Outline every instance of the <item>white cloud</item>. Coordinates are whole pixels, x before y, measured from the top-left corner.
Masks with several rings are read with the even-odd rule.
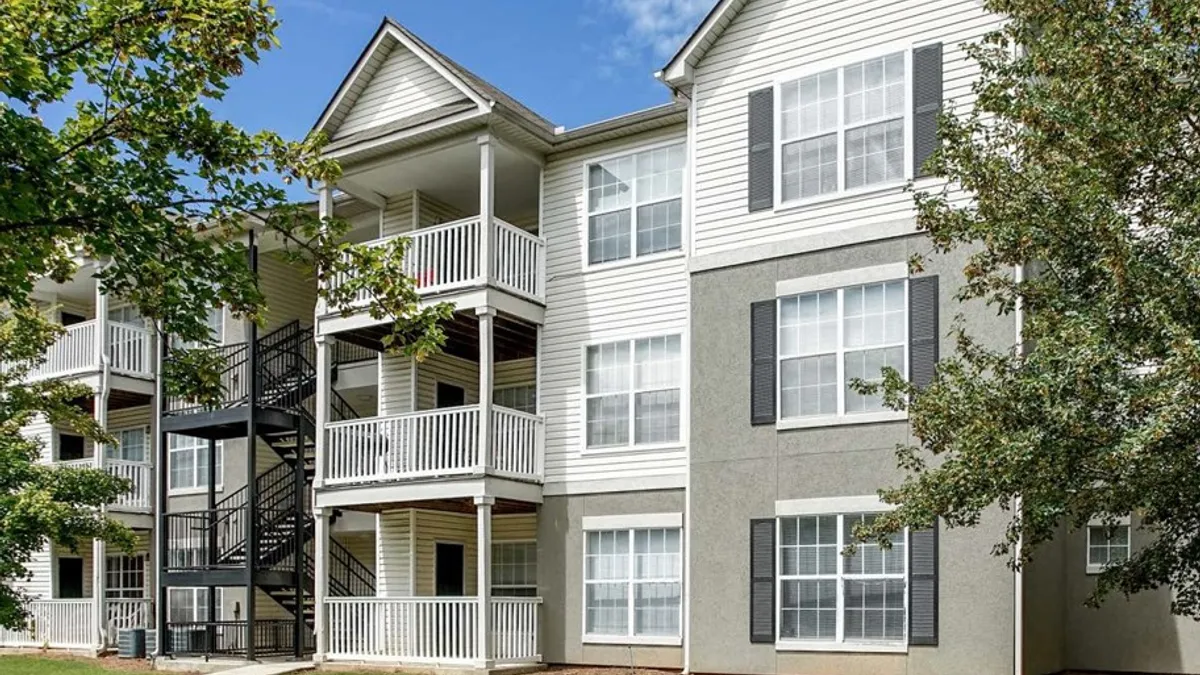
[[[627,25],[625,33],[614,42],[611,53],[616,61],[627,62],[642,53],[649,52],[657,60],[663,61],[672,56],[716,0],[609,0],[611,7]]]

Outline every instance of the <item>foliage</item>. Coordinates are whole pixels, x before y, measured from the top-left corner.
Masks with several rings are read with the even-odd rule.
[[[938,516],[950,527],[977,525],[985,511],[997,505],[1008,512],[1007,530],[994,551],[1017,566],[1029,561],[1041,545],[1097,518],[1109,521],[1133,513],[1153,539],[1126,564],[1110,567],[1099,579],[1094,604],[1113,591],[1131,593],[1168,584],[1174,591],[1174,611],[1200,617],[1200,259],[1199,138],[1200,6],[1193,2],[1060,3],[1043,0],[988,0],[987,9],[1012,20],[967,50],[982,70],[972,110],[951,110],[940,119],[944,146],[929,165],[948,187],[916,195],[919,227],[928,232],[937,253],[964,247],[971,251],[958,300],[985,300],[1007,317],[1022,309],[1025,349],[996,350],[956,322],[954,354],[942,359],[934,383],[920,392],[890,371],[883,388],[892,407],[908,408],[915,445],[900,449],[899,460],[909,477],[883,496],[900,507],[861,535],[872,536],[905,525],[926,525]]]
[[[67,545],[99,535],[117,544],[128,543],[128,533],[93,508],[110,501],[128,486],[90,471],[53,470],[36,464],[41,444],[18,433],[36,415],[102,442],[111,442],[79,407],[91,393],[54,382],[28,383],[26,377],[60,330],[45,317],[50,308],[31,299],[36,283],[61,282],[93,272],[107,295],[128,301],[164,333],[192,343],[208,340],[207,308],[223,306],[236,316],[262,323],[267,306],[248,261],[247,234],[252,228],[260,241],[279,243],[288,257],[311,266],[315,283],[354,267],[373,316],[394,322],[394,350],[421,357],[440,348],[445,338],[437,322],[450,314],[447,307],[419,308],[416,291],[399,267],[405,241],[369,250],[340,242],[348,226],[337,218],[320,222],[311,204],[288,204],[281,181],[334,182],[340,167],[319,155],[323,140],[317,135],[295,143],[268,131],[250,133],[214,116],[205,103],[223,98],[228,82],[276,44],[277,18],[265,0],[5,0],[0,10],[0,308],[0,478],[0,583],[23,576],[23,564],[48,536]],[[170,373],[169,386],[201,401],[219,396],[218,363],[204,350],[183,351]],[[20,612],[12,584],[0,585],[0,625],[15,626]],[[345,306],[346,296],[327,297],[334,310]]]

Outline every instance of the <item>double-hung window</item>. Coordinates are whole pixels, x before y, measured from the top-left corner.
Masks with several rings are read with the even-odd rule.
[[[117,439],[117,445],[106,445],[106,458],[115,459],[136,462],[146,462],[148,455],[149,428],[145,426],[136,427],[113,432]]]
[[[209,308],[205,319],[208,331],[208,339],[203,342],[188,341],[172,338],[172,347],[183,349],[194,349],[221,344],[223,340],[224,322],[224,312],[221,307]]]
[[[170,434],[168,440],[170,490],[183,490],[205,488],[208,484],[208,440],[190,436]],[[223,443],[218,440],[215,455],[217,482],[217,489],[220,490],[223,470]]]
[[[174,587],[168,589],[168,615],[170,623],[183,623],[204,622],[208,620],[209,595],[207,587]],[[222,617],[221,609],[224,589],[216,587],[216,615],[219,621]]]
[[[681,435],[680,409],[682,370],[681,338],[678,334],[607,343],[586,347],[585,382],[586,447],[593,448],[670,443],[679,442]]]
[[[907,537],[905,531],[890,537],[891,546],[888,550],[875,543],[858,543],[854,556],[842,556],[843,547],[853,542],[853,528],[857,523],[870,523],[876,514],[849,513],[783,517],[779,519],[778,556],[778,640],[782,642],[843,644],[862,643],[899,646],[905,644],[907,617]]]
[[[685,144],[678,143],[590,163],[586,167],[587,233],[587,262],[592,265],[641,257],[668,251],[680,250],[682,246],[682,201],[684,168],[686,159]]]
[[[777,193],[782,204],[901,181],[907,177],[907,130],[911,126],[908,85],[909,51],[896,52],[805,75],[779,84],[777,167],[780,184]]]
[[[682,555],[681,532],[680,528],[648,528],[587,531],[586,536],[585,565],[585,637],[608,638],[670,638],[680,636],[682,585]]]
[[[109,599],[140,599],[145,597],[146,582],[145,571],[146,556],[142,555],[119,555],[106,557],[105,568],[106,577],[105,592],[105,597]]]
[[[1130,559],[1130,522],[1127,516],[1114,523],[1107,523],[1100,520],[1092,520],[1086,529],[1087,543],[1087,565],[1086,570],[1088,574],[1098,574],[1111,564],[1118,564]]]
[[[497,542],[493,544],[491,568],[492,594],[498,597],[537,597],[537,544],[531,540],[518,542]]]
[[[779,411],[781,419],[813,418],[884,412],[882,397],[875,395],[862,395],[850,388],[851,381],[881,382],[883,367],[890,367],[907,376],[907,281],[899,279],[787,296],[779,298]]]

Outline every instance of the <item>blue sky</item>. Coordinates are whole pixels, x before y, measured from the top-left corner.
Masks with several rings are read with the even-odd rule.
[[[390,15],[438,49],[557,124],[570,128],[668,101],[668,91],[652,77],[716,0],[273,0],[282,23],[279,35],[283,47],[268,53],[261,63],[233,82],[225,100],[213,106],[221,116],[249,130],[270,129],[297,139],[308,131],[385,15]]]

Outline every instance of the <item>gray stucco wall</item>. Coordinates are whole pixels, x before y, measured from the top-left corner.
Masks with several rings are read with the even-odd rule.
[[[538,577],[540,594],[544,600],[542,610],[542,645],[544,662],[555,663],[673,668],[682,668],[682,648],[673,646],[631,646],[583,644],[583,560],[584,542],[582,517],[657,513],[684,513],[685,498],[683,490],[670,490],[553,497],[546,497],[538,516]]]
[[[748,558],[749,519],[775,516],[775,500],[872,494],[903,477],[895,466],[894,447],[909,438],[907,423],[898,422],[780,431],[773,426],[749,425],[750,354],[749,315],[751,302],[774,298],[776,281],[909,260],[910,254],[930,252],[923,238],[913,237],[818,252],[699,273],[692,275],[691,390],[691,555],[690,668],[696,672],[759,673],[923,673],[1007,675],[1013,671],[1014,580],[1003,561],[990,555],[991,545],[1000,540],[1004,520],[998,513],[988,515],[977,529],[942,531],[940,565],[940,644],[936,647],[911,647],[907,654],[870,654],[777,652],[773,645],[749,643]],[[961,310],[969,325],[995,344],[1010,345],[1015,334],[1012,318],[1000,318],[984,305],[961,307],[951,300],[961,278],[962,255],[955,259],[935,258],[928,261],[925,272],[940,275],[942,328]],[[943,337],[942,354],[950,353],[953,344]]]
[[[1023,632],[1022,653],[1024,672],[1028,675],[1043,675],[1060,672],[1064,668],[1065,644],[1065,622],[1066,600],[1064,590],[1064,575],[1065,553],[1063,536],[1059,536],[1034,551],[1034,559],[1022,569],[1023,617]]]

